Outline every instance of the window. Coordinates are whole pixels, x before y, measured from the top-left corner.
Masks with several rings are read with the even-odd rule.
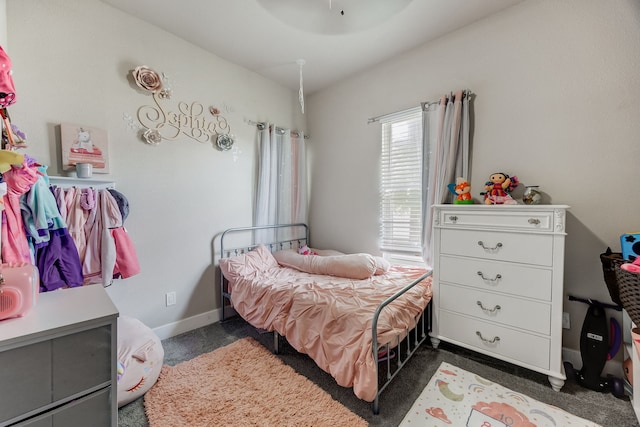
[[[380,188],[381,202],[381,250],[386,253],[401,255],[422,256],[422,186],[423,160],[422,139],[423,135],[421,107],[412,109],[386,116],[380,119],[382,127],[381,180]]]

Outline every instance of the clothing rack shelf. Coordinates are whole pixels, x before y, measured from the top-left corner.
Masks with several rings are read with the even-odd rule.
[[[49,180],[50,184],[63,188],[78,187],[91,187],[97,189],[102,189],[115,188],[115,181],[101,180],[91,179],[72,177],[49,176]]]

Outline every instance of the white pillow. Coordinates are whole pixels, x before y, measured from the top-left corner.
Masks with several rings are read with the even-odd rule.
[[[375,270],[375,275],[380,275],[384,274],[389,270],[391,266],[390,262],[382,257],[378,256],[374,256],[376,271]]]

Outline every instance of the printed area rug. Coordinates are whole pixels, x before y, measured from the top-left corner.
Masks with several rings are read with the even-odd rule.
[[[336,401],[322,389],[287,365],[258,342],[251,338],[245,338],[172,367],[165,365],[156,384],[144,396],[144,406],[150,427],[175,427],[179,426],[204,427],[232,425],[239,426],[367,426],[367,422]]]
[[[433,426],[442,427],[448,425],[459,427],[540,427],[579,426],[600,427],[599,425],[566,412],[554,406],[548,405],[521,394],[512,391],[500,385],[447,363],[443,362],[401,423],[401,427],[422,427]]]

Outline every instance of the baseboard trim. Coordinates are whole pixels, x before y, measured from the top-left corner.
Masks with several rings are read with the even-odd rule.
[[[204,313],[164,325],[157,327],[153,329],[154,333],[162,340],[168,338],[202,327],[218,322],[221,317],[221,309],[216,309]]]

